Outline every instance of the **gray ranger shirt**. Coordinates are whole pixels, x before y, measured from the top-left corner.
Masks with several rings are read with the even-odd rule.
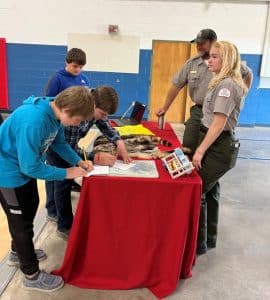
[[[240,111],[242,109],[245,95],[243,89],[231,78],[226,78],[221,81],[216,87],[208,92],[205,98],[203,109],[203,114],[202,123],[205,127],[209,128],[213,121],[214,115],[216,113],[221,113],[227,116],[227,121],[224,130],[229,131],[233,131],[237,124]]]
[[[173,77],[172,84],[179,88],[183,88],[187,83],[188,85],[189,94],[193,102],[194,102],[198,105],[203,105],[204,99],[207,93],[209,83],[213,76],[213,72],[209,71],[208,67],[206,63],[201,56],[196,56],[188,60],[177,74]],[[241,63],[241,73],[244,80],[248,75],[252,73],[251,69],[245,65],[246,64]]]

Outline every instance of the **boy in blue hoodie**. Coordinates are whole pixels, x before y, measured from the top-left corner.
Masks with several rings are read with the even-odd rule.
[[[12,239],[9,264],[19,265],[25,276],[23,282],[25,288],[43,291],[55,291],[63,286],[62,277],[49,274],[39,270],[38,260],[46,259],[46,254],[40,249],[35,250],[33,243],[33,221],[38,207],[39,201],[36,179],[57,180],[72,179],[80,176],[84,176],[93,168],[91,161],[83,161],[70,146],[66,143],[64,133],[64,126],[77,126],[84,120],[92,118],[94,110],[94,101],[90,89],[83,87],[71,87],[60,93],[55,99],[47,97],[39,98],[32,96],[25,100],[22,106],[15,110],[0,126],[0,202],[6,214]],[[46,153],[49,146],[73,167],[61,168],[45,164]]]
[[[67,52],[66,59],[66,67],[56,72],[51,78],[48,83],[46,91],[46,96],[53,97],[60,93],[62,91],[69,87],[74,86],[84,86],[89,87],[89,80],[85,75],[81,73],[83,68],[86,63],[86,55],[84,51],[80,49],[76,48],[72,48]]]

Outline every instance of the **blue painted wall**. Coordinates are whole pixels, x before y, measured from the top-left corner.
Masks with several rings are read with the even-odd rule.
[[[24,99],[31,95],[39,96],[44,95],[48,80],[52,75],[56,71],[64,66],[65,58],[67,47],[63,46],[33,45],[27,44],[7,44],[8,64],[9,100],[10,109],[13,110],[20,105]],[[140,50],[140,57],[139,74],[104,72],[84,72],[89,79],[92,87],[103,85],[108,85],[115,88],[120,98],[120,104],[116,115],[122,115],[129,106],[132,101],[136,100],[148,104],[148,100],[151,56],[151,51],[147,50]],[[146,111],[145,117],[148,115]]]
[[[66,46],[33,45],[29,44],[17,44],[13,43],[7,45],[8,65],[9,97],[10,109],[14,109],[21,104],[24,99],[33,94],[39,96],[43,95],[49,78],[57,70],[63,67],[67,48]],[[119,95],[120,101],[119,109],[115,115],[121,115],[128,107],[132,101],[137,100],[147,104],[149,100],[149,85],[151,69],[151,50],[140,50],[140,59],[139,74],[134,74],[107,72],[84,72],[89,78],[92,87],[103,85],[109,85],[115,88]],[[240,117],[240,124],[252,126],[257,125],[270,125],[270,89],[258,89],[260,76],[259,75],[262,55],[244,54],[240,57],[247,62],[248,66],[252,68],[254,75],[252,87],[246,99],[245,105]]]
[[[8,70],[9,105],[12,110],[21,105],[22,101],[30,95],[40,96],[44,95],[45,89],[49,78],[55,71],[63,66],[67,49],[67,47],[63,46],[32,45],[28,44],[7,44]]]
[[[252,69],[253,73],[253,81],[252,86],[246,99],[244,107],[240,114],[239,125],[249,125],[270,126],[270,89],[259,89],[260,77],[260,71],[262,56],[260,55],[246,54],[242,54],[241,59],[247,62],[248,66]]]

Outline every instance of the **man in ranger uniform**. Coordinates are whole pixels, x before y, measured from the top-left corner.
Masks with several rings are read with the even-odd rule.
[[[157,112],[157,117],[165,114],[180,91],[185,85],[188,85],[189,94],[195,105],[190,108],[190,118],[185,123],[185,129],[183,139],[183,150],[187,153],[194,153],[198,145],[201,120],[202,116],[202,105],[207,92],[209,83],[213,76],[212,72],[208,68],[209,53],[211,46],[217,39],[216,33],[211,29],[203,29],[198,33],[196,38],[190,42],[196,42],[198,55],[188,60],[183,66],[177,74],[173,77],[172,84],[166,96],[165,104]],[[242,63],[241,66],[241,73],[244,81],[247,87],[250,88],[252,81],[252,71],[247,66]]]

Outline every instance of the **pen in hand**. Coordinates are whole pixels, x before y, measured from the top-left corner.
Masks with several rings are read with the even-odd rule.
[[[91,163],[88,159],[87,161],[87,157],[86,152],[84,147],[82,147],[83,155],[84,159],[80,161],[78,165],[83,169],[88,172],[91,172],[89,171],[93,170],[93,166],[92,161]]]
[[[86,150],[85,152],[85,147],[82,147],[84,158],[85,161],[87,161]]]

